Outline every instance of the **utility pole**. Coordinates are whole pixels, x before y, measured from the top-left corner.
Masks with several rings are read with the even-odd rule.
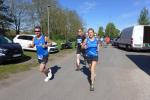
[[[48,37],[50,40],[50,34],[49,25],[50,27],[49,23],[50,19],[49,20],[50,15],[49,14],[49,10],[50,6],[47,7],[48,17]]]

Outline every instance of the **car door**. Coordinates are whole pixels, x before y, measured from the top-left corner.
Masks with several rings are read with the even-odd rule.
[[[18,41],[22,47],[24,49],[28,48],[29,44],[33,43],[32,42],[32,38],[34,38],[32,36],[28,36],[22,35],[23,36],[18,36],[17,40],[18,38]]]
[[[133,41],[133,47],[138,48],[142,48],[143,42],[143,27],[141,26],[136,26],[133,31],[133,37],[132,35]]]

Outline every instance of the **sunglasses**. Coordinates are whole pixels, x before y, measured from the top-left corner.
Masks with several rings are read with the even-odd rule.
[[[33,31],[36,32],[41,32],[39,31]]]

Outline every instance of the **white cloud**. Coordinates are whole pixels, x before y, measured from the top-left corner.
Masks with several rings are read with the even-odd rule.
[[[88,0],[84,2],[83,2],[80,7],[81,11],[80,9],[81,12],[79,13],[85,14],[95,9],[96,7],[96,0]]]

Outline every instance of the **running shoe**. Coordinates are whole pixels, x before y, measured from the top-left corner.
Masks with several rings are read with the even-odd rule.
[[[46,82],[50,81],[49,80],[48,76],[43,80]]]
[[[90,85],[90,91],[94,91],[94,85],[92,85],[94,84]]]
[[[80,68],[77,68],[76,71],[80,71]]]
[[[48,74],[49,80],[52,76],[52,72],[50,68],[49,67],[49,72]]]
[[[47,82],[51,79],[52,75],[51,69],[49,69],[48,76],[43,80],[46,82]]]

